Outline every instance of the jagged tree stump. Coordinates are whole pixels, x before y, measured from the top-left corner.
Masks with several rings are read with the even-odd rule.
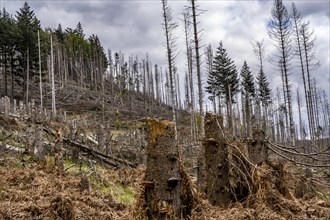
[[[30,125],[29,125],[26,130],[26,140],[25,147],[26,151],[32,154],[34,154],[34,150],[35,134],[35,129]]]
[[[229,177],[228,151],[221,129],[222,122],[221,117],[210,113],[207,113],[205,117],[205,140],[203,143],[205,150],[206,179],[206,190],[208,199],[212,205],[225,205],[231,202],[231,197]]]
[[[44,134],[43,129],[42,127],[38,127],[38,130],[37,128],[36,132],[35,147],[34,152],[39,158],[44,159],[45,155],[45,151],[43,147],[43,138]]]
[[[267,147],[264,140],[265,140],[265,135],[264,131],[260,130],[254,128],[252,131],[253,141],[249,144],[248,148],[250,160],[255,164],[259,165],[267,161],[268,158]]]
[[[148,132],[147,137],[148,141],[147,152],[147,162],[146,175],[144,183],[145,189],[145,200],[148,207],[148,219],[167,219],[180,218],[181,211],[183,206],[181,203],[180,194],[180,172],[179,151],[175,139],[175,130],[173,122],[165,121],[159,121],[152,119],[148,119],[147,122]]]
[[[106,150],[106,134],[105,129],[103,125],[99,125],[98,127],[97,134],[98,150],[102,151],[100,152],[105,152]]]
[[[64,170],[63,152],[63,146],[62,148],[63,140],[63,135],[61,130],[59,130],[56,134],[56,138],[54,148],[54,159],[55,165],[60,172],[63,172]]]

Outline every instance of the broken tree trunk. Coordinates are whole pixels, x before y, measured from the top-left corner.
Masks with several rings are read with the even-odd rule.
[[[205,140],[203,143],[205,150],[206,181],[206,191],[208,199],[212,205],[225,205],[231,202],[231,197],[229,176],[228,150],[225,142],[224,137],[221,131],[221,125],[222,121],[220,117],[211,113],[207,113],[205,117]]]
[[[26,142],[25,147],[26,151],[32,154],[34,153],[34,149],[35,135],[35,129],[30,125],[29,125],[26,130]]]
[[[175,141],[175,126],[173,122],[165,121],[158,121],[154,119],[147,119],[148,132],[147,161],[146,175],[144,183],[145,189],[145,198],[148,209],[148,219],[167,219],[180,218],[183,205],[181,204],[180,191],[180,186],[181,182],[180,177],[180,169],[179,152],[178,147]]]
[[[63,138],[61,130],[59,130],[56,134],[56,139],[54,148],[55,158],[55,165],[59,171],[60,172],[62,173],[64,170],[63,153],[63,148],[62,146],[63,142]]]
[[[43,136],[44,134],[43,129],[42,127],[38,127],[36,131],[35,146],[34,152],[39,158],[44,159],[45,155],[45,151],[43,147]]]
[[[267,161],[268,158],[267,147],[264,140],[265,140],[265,135],[264,131],[260,130],[258,130],[254,128],[252,131],[253,140],[251,144],[249,144],[249,156],[251,161],[255,164],[259,165]]]

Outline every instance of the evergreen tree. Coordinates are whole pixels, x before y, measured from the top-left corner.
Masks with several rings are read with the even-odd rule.
[[[221,40],[217,49],[213,62],[213,70],[211,74],[210,75],[215,78],[214,79],[214,84],[208,84],[208,86],[210,86],[214,87],[213,90],[217,91],[217,95],[220,95],[224,97],[227,103],[231,101],[232,102],[234,102],[233,96],[237,93],[239,88],[238,87],[239,83],[237,71],[234,62],[228,55],[225,48],[224,49],[223,44]]]
[[[255,96],[255,89],[254,80],[251,72],[249,66],[248,66],[246,61],[245,60],[241,70],[241,75],[242,83],[241,81],[242,89],[242,98],[243,118],[246,130],[246,133],[249,137],[251,130],[251,120],[252,104],[251,106],[252,100]]]
[[[17,49],[20,53],[19,60],[20,58],[20,65],[23,71],[23,94],[25,94],[26,102],[28,102],[29,98],[29,90],[30,78],[34,73],[37,68],[39,62],[38,45],[38,31],[40,31],[40,22],[37,18],[34,12],[30,7],[26,1],[21,9],[20,8],[16,15],[18,31],[18,42]]]
[[[0,65],[3,69],[2,75],[4,82],[4,95],[6,96],[8,95],[9,73],[11,73],[12,79],[12,92],[11,96],[13,96],[13,77],[17,69],[15,63],[16,58],[15,57],[15,51],[17,39],[17,27],[15,21],[11,15],[4,8],[2,12],[0,10]]]
[[[16,15],[18,31],[18,41],[17,50],[22,54],[21,58],[24,60],[21,63],[25,69],[27,64],[26,61],[27,57],[27,53],[29,53],[30,65],[30,69],[31,71],[35,68],[38,63],[38,41],[37,32],[41,30],[40,23],[34,12],[30,7],[26,1],[21,9],[20,8]]]
[[[210,95],[208,98],[212,101],[216,98],[215,97],[219,95],[220,93],[219,88],[219,84],[217,80],[216,73],[214,71],[210,71],[208,74],[207,83],[206,81],[207,85],[205,88],[207,93],[211,94]]]
[[[261,68],[257,77],[256,76],[257,81],[258,89],[257,97],[258,95],[258,100],[261,101],[264,106],[267,106],[271,101],[271,90],[269,87],[269,83],[265,74],[262,68]]]
[[[243,93],[248,95],[249,97],[254,98],[255,96],[255,89],[254,80],[251,72],[249,67],[246,62],[245,60],[241,71],[241,75],[242,83],[241,81],[243,91],[242,91]]]
[[[234,103],[234,96],[238,91],[239,82],[236,67],[233,60],[229,57],[221,41],[214,57],[213,62],[212,71],[209,75],[208,86],[207,90],[212,92],[218,96],[224,97],[226,102],[228,127],[231,132],[233,128],[232,111],[232,103]]]

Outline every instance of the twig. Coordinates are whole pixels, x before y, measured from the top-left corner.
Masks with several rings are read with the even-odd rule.
[[[13,134],[12,132],[10,135],[9,133],[9,135],[5,137],[1,140],[0,141],[4,141],[11,137]]]
[[[73,164],[68,167],[64,169],[64,172],[77,165],[75,164]]]
[[[252,167],[253,167],[257,166],[251,162],[240,150],[239,148],[231,144],[227,143],[226,144],[228,145],[235,148],[242,156]]]

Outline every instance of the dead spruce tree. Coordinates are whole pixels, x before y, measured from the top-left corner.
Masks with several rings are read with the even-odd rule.
[[[271,18],[269,22],[268,29],[268,33],[270,37],[274,42],[275,45],[278,52],[276,64],[283,73],[283,84],[284,94],[283,94],[286,99],[285,107],[287,110],[289,121],[289,130],[290,142],[295,146],[295,131],[293,118],[292,107],[291,88],[288,76],[289,76],[290,62],[292,58],[292,48],[291,44],[292,26],[289,13],[286,8],[283,4],[282,0],[275,0],[273,6],[271,13]]]
[[[167,0],[162,0],[163,18],[164,19],[163,28],[165,32],[166,41],[167,57],[168,64],[169,78],[169,83],[171,100],[172,114],[173,120],[176,126],[176,100],[174,81],[175,79],[174,73],[175,75],[175,55],[176,39],[174,34],[174,30],[176,29],[178,25],[173,21],[172,12],[170,5],[169,5]],[[175,125],[175,139],[177,139],[177,134],[176,127]]]
[[[200,129],[199,133],[202,137],[204,133],[203,113],[204,115],[203,104],[203,96],[202,79],[201,66],[199,50],[200,48],[199,43],[200,45],[200,38],[198,28],[197,16],[199,16],[198,11],[198,5],[197,7],[195,3],[196,1],[194,0],[190,0],[191,4],[192,17],[194,42],[195,56],[196,68],[197,80],[198,92],[198,96],[199,112],[201,119]]]

